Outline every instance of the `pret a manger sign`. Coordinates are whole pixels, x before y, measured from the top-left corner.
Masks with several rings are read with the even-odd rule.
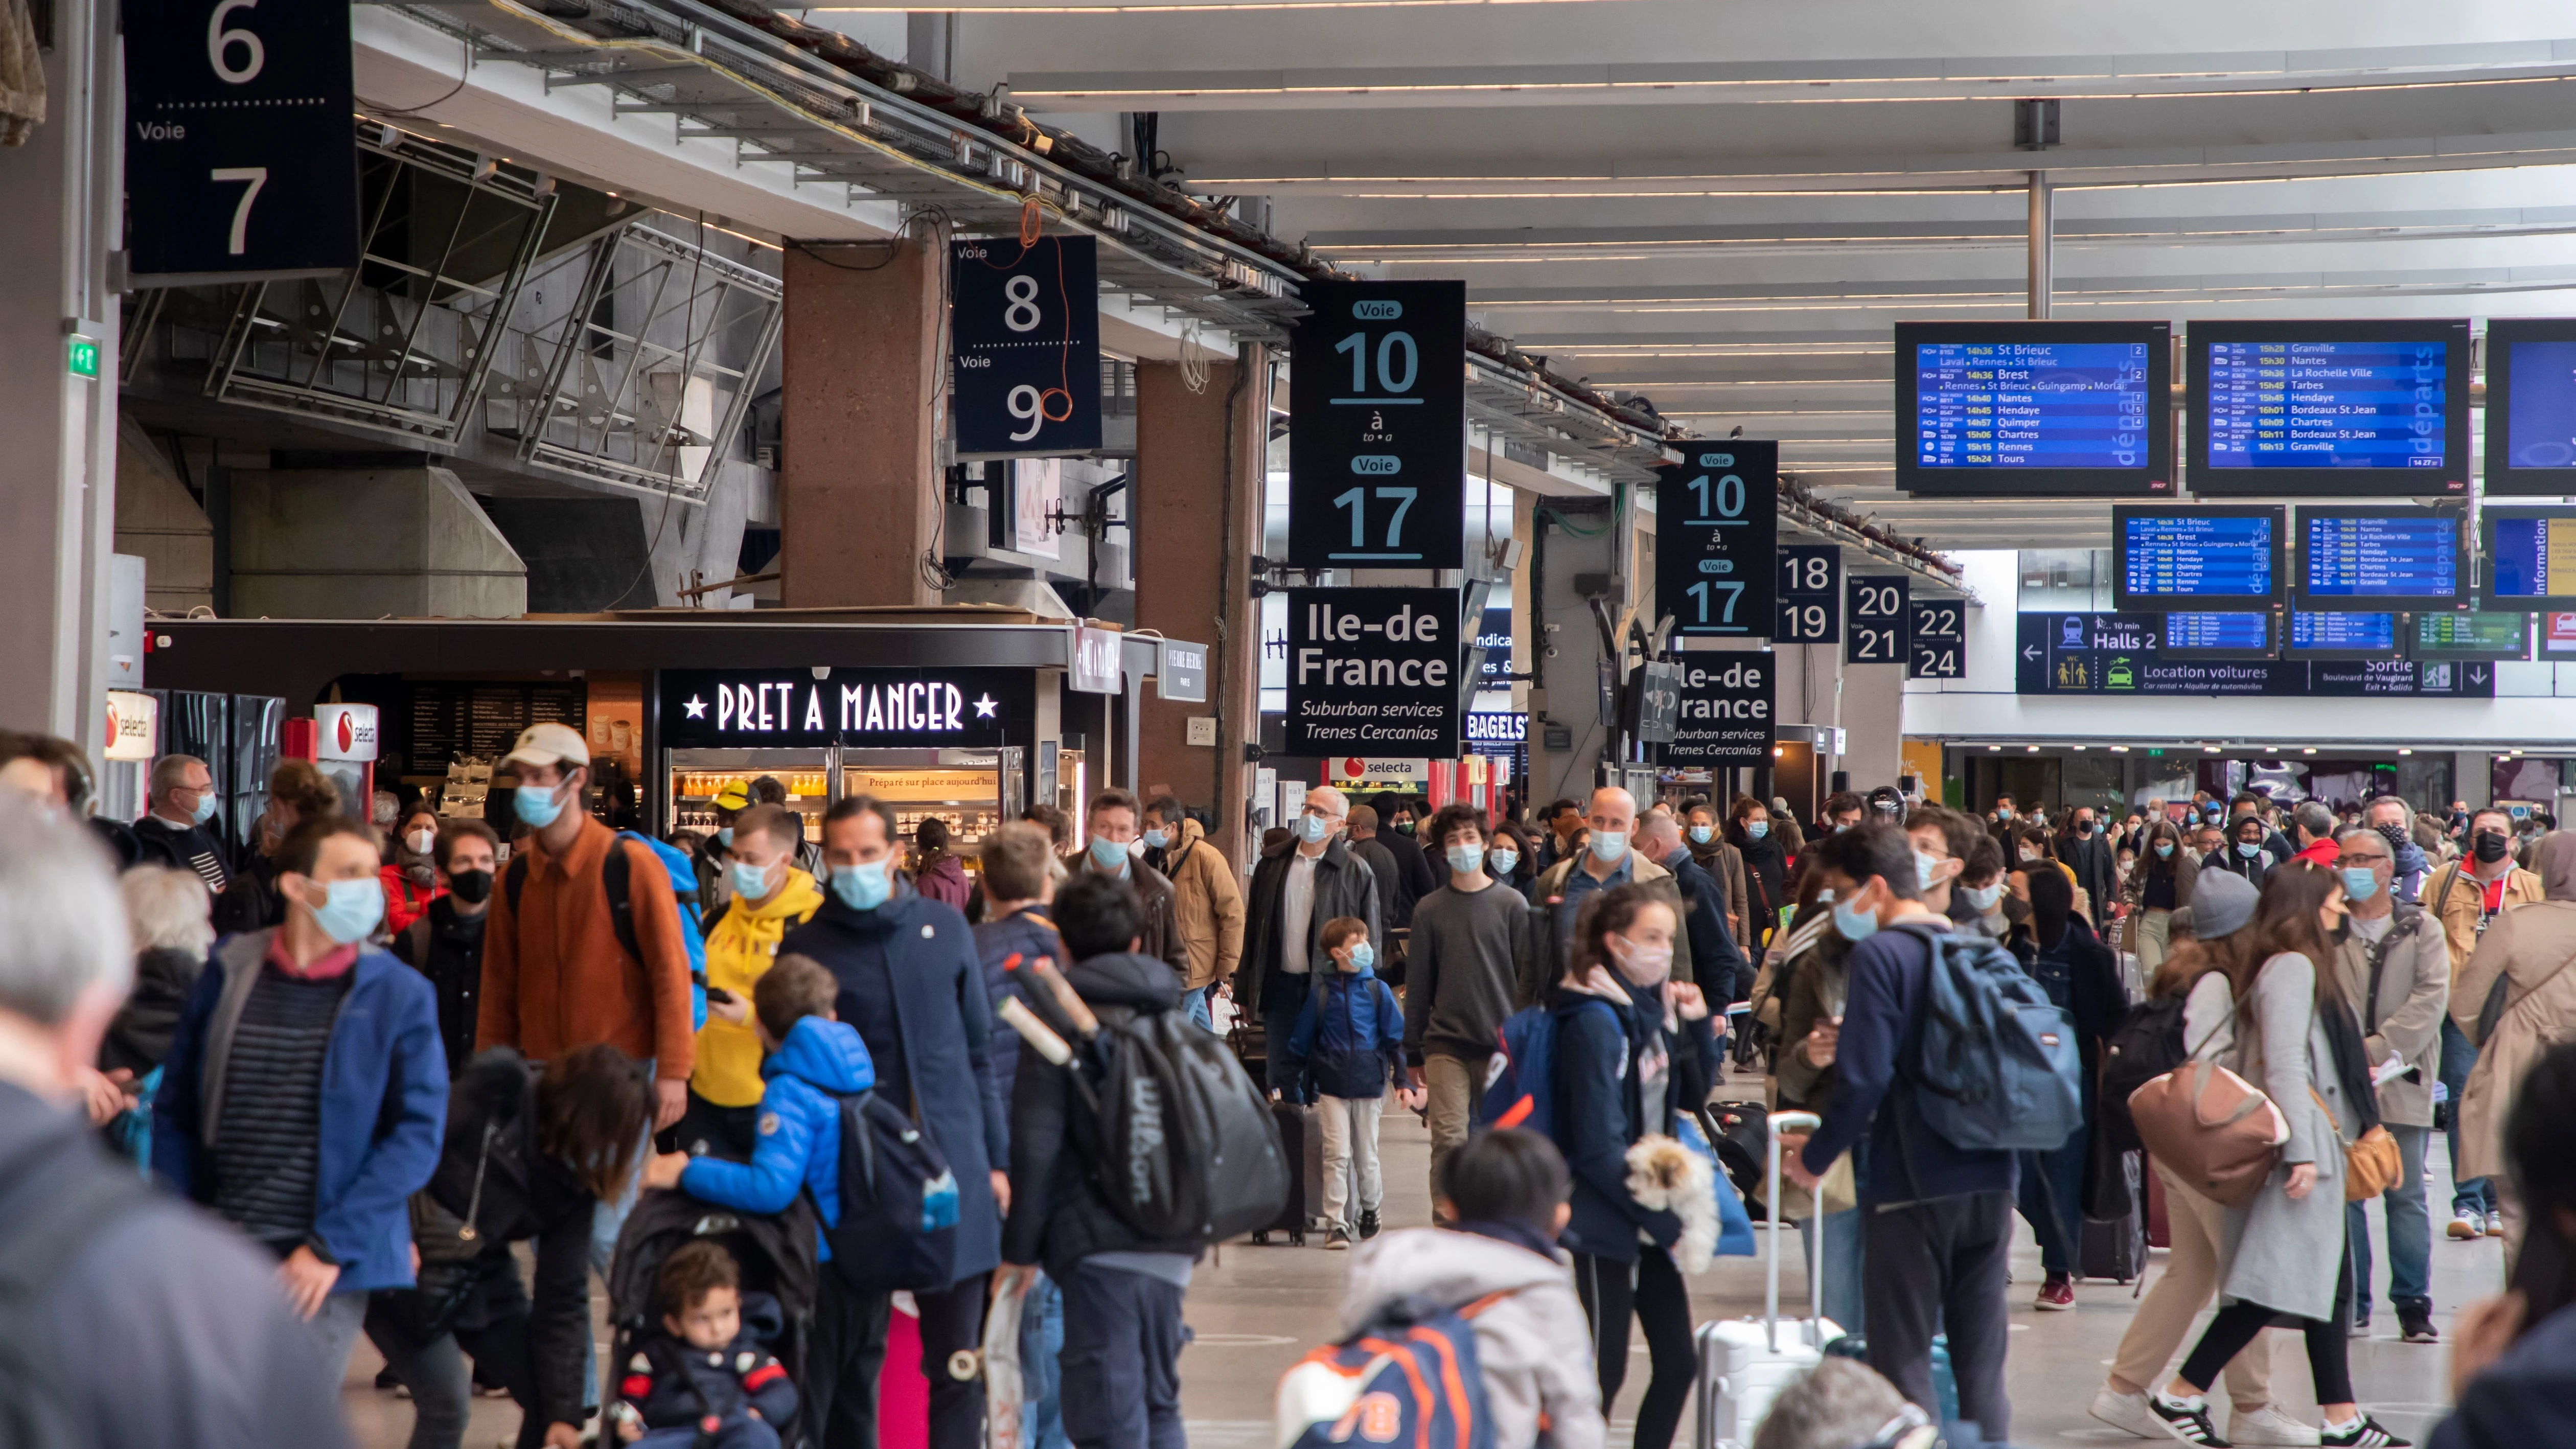
[[[661,678],[661,731],[670,747],[811,747],[835,743],[854,746],[985,746],[1022,741],[1034,711],[1032,677],[1027,671],[847,668],[815,670],[667,670]]]
[[[1459,747],[1460,593],[1456,590],[1408,588],[1323,588],[1287,590],[1290,622],[1287,747],[1291,754],[1453,756]]]

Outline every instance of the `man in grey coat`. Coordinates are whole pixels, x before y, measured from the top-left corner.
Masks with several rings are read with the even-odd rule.
[[[2432,1123],[2431,1084],[2436,1079],[2439,1030],[2449,999],[2450,962],[2441,924],[2417,906],[2394,898],[2394,856],[2383,834],[2357,826],[2339,834],[2337,864],[2350,914],[2348,933],[2336,950],[2342,992],[2357,1014],[2374,1077],[2384,1077],[2375,1091],[2382,1123],[2397,1142],[2403,1164],[2397,1183],[2382,1195],[2391,1264],[2389,1296],[2406,1343],[2436,1343],[2429,1288],[2430,1225],[2423,1174],[2424,1155]],[[2364,1201],[2346,1207],[2354,1253],[2355,1329],[2368,1327],[2370,1250]],[[2392,1056],[2403,1064],[2387,1076]]]
[[[1323,927],[1338,916],[1364,920],[1373,950],[1382,960],[1386,952],[1385,915],[1375,875],[1343,839],[1350,807],[1342,792],[1329,786],[1310,790],[1289,839],[1266,851],[1253,874],[1242,953],[1235,979],[1235,999],[1241,1008],[1261,1012],[1269,1087],[1290,1102],[1305,1100],[1302,1084],[1282,1076],[1287,1042],[1317,974],[1335,969],[1322,941]]]

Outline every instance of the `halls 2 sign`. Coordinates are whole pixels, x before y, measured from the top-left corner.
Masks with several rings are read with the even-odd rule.
[[[1318,282],[1301,283],[1300,298],[1313,309],[1293,333],[1291,382],[1289,564],[1300,569],[1371,567],[1438,569],[1463,567],[1465,283],[1456,281]]]
[[[1015,237],[962,240],[951,243],[952,411],[957,452],[969,456],[1056,456],[1097,450],[1101,445],[1098,298],[1095,240],[1089,237],[1045,236],[1025,246]]]
[[[1285,754],[1306,756],[1456,757],[1460,751],[1461,593],[1455,589],[1399,588],[1323,588],[1284,590],[1288,605],[1288,676]]]

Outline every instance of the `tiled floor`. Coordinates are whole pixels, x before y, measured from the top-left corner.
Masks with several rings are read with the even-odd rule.
[[[1183,1361],[1185,1407],[1193,1449],[1268,1449],[1272,1390],[1282,1369],[1330,1333],[1348,1258],[1310,1238],[1308,1247],[1230,1245],[1203,1266],[1189,1297],[1189,1320],[1198,1338]],[[2105,1282],[2079,1284],[2075,1312],[2039,1314],[2028,1305],[2040,1275],[2037,1249],[2025,1232],[2015,1258],[2013,1337],[2008,1376],[2016,1414],[2013,1441],[2022,1444],[2139,1442],[2089,1419],[2084,1411],[2133,1308],[2130,1288]],[[2391,1427],[2420,1442],[2447,1400],[2447,1348],[2400,1344],[2385,1298],[2386,1252],[2374,1249],[2380,1298],[2375,1338],[2351,1344],[2355,1390]],[[1387,1222],[1400,1226],[1428,1221],[1427,1136],[1411,1113],[1390,1110],[1383,1131]],[[2457,1243],[2437,1238],[2433,1246],[2436,1323],[2445,1329],[2455,1308],[2494,1289],[2501,1271],[2499,1245],[2491,1240]],[[379,1449],[403,1445],[410,1429],[410,1406],[369,1386],[379,1363],[363,1341],[351,1367],[347,1398],[363,1444]],[[1724,1258],[1693,1285],[1702,1318],[1752,1314],[1761,1311],[1761,1261]],[[2279,1393],[2295,1412],[2313,1415],[2307,1372],[2293,1336],[2275,1333]],[[509,1443],[518,1413],[505,1399],[478,1401],[469,1449]],[[1646,1374],[1641,1344],[1635,1370],[1614,1414],[1613,1445],[1624,1445],[1628,1419]],[[1783,1300],[1803,1303],[1803,1267],[1792,1235],[1783,1276]],[[2432,1198],[2437,1209],[2448,1201],[2446,1159],[2436,1144]]]

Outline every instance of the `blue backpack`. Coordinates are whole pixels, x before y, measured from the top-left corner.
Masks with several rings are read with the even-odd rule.
[[[1525,1008],[1509,1017],[1500,1031],[1501,1046],[1488,1069],[1488,1085],[1478,1118],[1487,1126],[1497,1128],[1522,1128],[1553,1139],[1554,1072],[1553,1057],[1561,1020],[1558,1012],[1542,1004]],[[1607,1002],[1584,997],[1566,1011],[1594,1008],[1617,1015]]]
[[[1919,1089],[1914,1098],[1928,1127],[1962,1150],[2054,1150],[2082,1125],[2080,1056],[2074,1022],[1997,942],[1964,931],[1920,932],[1932,948],[1911,1077]]]
[[[1366,1326],[1343,1342],[1314,1350],[1283,1375],[1276,1398],[1275,1442],[1289,1449],[1353,1449],[1357,1446],[1436,1446],[1440,1449],[1493,1449],[1493,1430],[1471,1326],[1472,1317],[1505,1294],[1494,1294],[1454,1310],[1417,1298],[1400,1299],[1381,1308]]]
[[[633,830],[620,830],[616,837],[642,845],[655,855],[667,873],[677,905],[680,930],[690,962],[693,1031],[703,1028],[707,1017],[705,944],[701,926],[699,886],[690,858],[679,849]],[[610,906],[613,931],[622,947],[636,960],[642,959],[633,920],[629,874],[631,864],[626,851],[612,849],[602,863],[602,883]],[[515,853],[505,871],[504,886],[514,914],[517,910],[527,871],[526,856]]]
[[[938,1145],[901,1110],[872,1090],[838,1097],[840,1218],[824,1230],[834,1265],[849,1286],[860,1293],[941,1289],[952,1283],[960,1209],[958,1182]]]

